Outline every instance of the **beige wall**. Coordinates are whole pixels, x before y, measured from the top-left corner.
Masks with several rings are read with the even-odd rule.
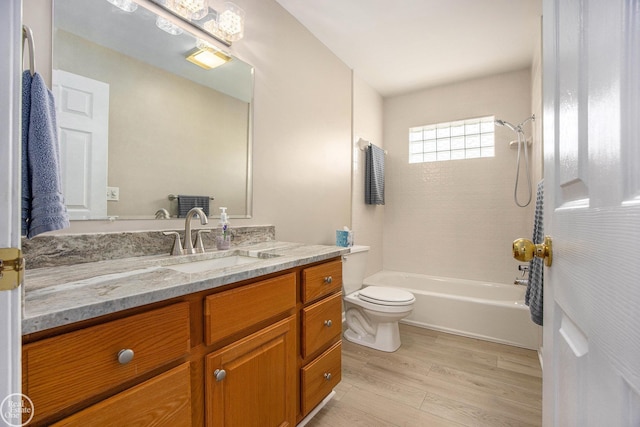
[[[383,134],[383,98],[365,82],[354,74],[353,83],[353,144],[352,153],[353,157],[352,172],[352,226],[356,244],[370,246],[366,275],[372,274],[382,269],[383,263],[383,230],[385,205],[365,205],[364,200],[364,166],[365,152],[359,148],[357,141],[361,138],[378,146],[384,147]]]
[[[434,275],[511,283],[517,273],[517,262],[511,257],[511,242],[517,237],[530,237],[532,230],[534,201],[525,209],[516,206],[513,200],[516,150],[509,148],[509,141],[515,139],[515,134],[505,128],[496,128],[496,149],[494,158],[489,158],[416,164],[408,164],[408,127],[489,115],[517,124],[531,114],[531,72],[527,69],[425,90],[384,100],[384,132],[385,148],[390,152],[387,156],[387,199],[384,222],[384,269]],[[531,135],[531,128],[527,126],[527,135]]]
[[[246,10],[246,27],[244,39],[234,44],[232,53],[255,66],[253,178],[253,219],[234,219],[231,225],[273,224],[276,228],[276,236],[278,240],[331,244],[335,243],[335,230],[350,222],[351,144],[351,73],[348,67],[343,63],[289,14],[273,0],[236,0]],[[24,21],[34,29],[39,57],[50,55],[49,0],[24,0]],[[74,221],[70,232],[103,232],[127,230],[159,229],[184,226],[182,221],[139,221],[93,222]],[[39,66],[46,68],[46,61],[40,61]]]

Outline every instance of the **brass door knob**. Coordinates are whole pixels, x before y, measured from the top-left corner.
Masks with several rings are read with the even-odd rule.
[[[552,240],[550,236],[545,236],[543,244],[535,244],[531,241],[527,239],[521,238],[514,241],[512,246],[513,256],[517,261],[527,262],[532,260],[536,256],[544,259],[547,267],[552,266]]]

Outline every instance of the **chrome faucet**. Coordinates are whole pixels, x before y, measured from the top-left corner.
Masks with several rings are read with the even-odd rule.
[[[519,271],[522,271],[522,278],[515,278],[514,283],[515,285],[528,286],[528,278],[525,278],[529,270],[529,265],[519,265],[518,268]]]
[[[185,223],[185,233],[184,254],[191,254],[196,253],[196,249],[194,248],[191,233],[191,220],[196,216],[198,216],[202,225],[208,224],[208,220],[202,208],[197,207],[190,209],[186,216]]]

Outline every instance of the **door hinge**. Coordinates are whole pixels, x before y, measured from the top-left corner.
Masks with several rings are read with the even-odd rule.
[[[22,256],[21,250],[16,248],[0,248],[0,291],[11,290],[17,288],[22,284],[24,275],[24,259]]]

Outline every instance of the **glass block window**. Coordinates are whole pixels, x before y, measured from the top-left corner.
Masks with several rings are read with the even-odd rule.
[[[494,116],[489,116],[478,118],[414,127],[409,129],[409,163],[417,163],[487,157],[494,157],[495,153],[494,144]]]

